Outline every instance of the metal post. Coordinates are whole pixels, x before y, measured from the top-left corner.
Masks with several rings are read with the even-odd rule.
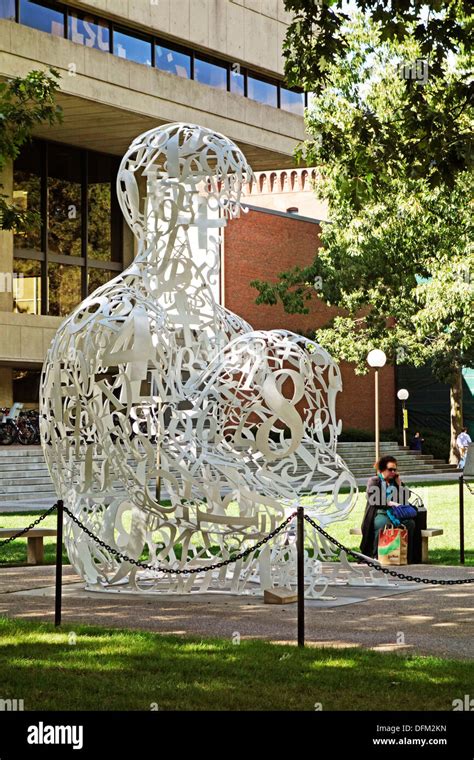
[[[375,458],[377,463],[380,457],[379,442],[380,433],[379,432],[379,393],[378,372],[378,368],[375,368]]]
[[[460,540],[460,563],[465,564],[464,536],[464,478],[462,472],[459,478],[459,518]]]
[[[62,601],[62,556],[63,534],[63,501],[58,499],[57,506],[57,534],[56,557],[56,575],[55,598],[55,626],[61,626]]]
[[[304,508],[300,505],[297,509],[297,582],[298,604],[298,646],[304,648],[305,628],[304,587]]]
[[[402,404],[402,418],[403,438],[403,446],[407,448],[407,439],[405,423],[405,402],[403,399]]]

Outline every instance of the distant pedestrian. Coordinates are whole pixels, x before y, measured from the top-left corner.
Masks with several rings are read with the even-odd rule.
[[[461,432],[456,439],[456,443],[460,456],[458,467],[460,469],[464,469],[465,462],[468,448],[472,441],[472,440],[468,432],[467,427],[463,427]]]
[[[420,432],[418,430],[411,439],[410,442],[410,450],[412,450],[417,451],[421,453],[424,440],[421,436]]]

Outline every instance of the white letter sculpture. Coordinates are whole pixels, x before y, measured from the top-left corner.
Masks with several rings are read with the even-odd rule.
[[[41,426],[43,450],[59,498],[102,542],[135,560],[142,557],[157,570],[144,570],[116,557],[66,517],[65,542],[70,561],[90,590],[179,592],[225,590],[235,593],[259,593],[275,585],[291,587],[294,580],[294,540],[287,530],[244,558],[216,571],[205,567],[254,545],[276,527],[302,499],[309,514],[323,526],[345,517],[354,505],[357,493],[355,480],[335,451],[340,424],[336,420],[335,399],[342,384],[339,369],[328,353],[313,342],[286,330],[258,331],[218,303],[220,241],[226,220],[240,215],[242,187],[254,177],[240,149],[225,136],[194,124],[175,123],[158,127],[136,137],[123,159],[116,182],[121,209],[137,241],[137,253],[131,267],[85,299],[61,325],[49,349],[43,371],[41,397]],[[308,595],[316,595],[315,586],[321,583],[321,560],[332,551],[307,525],[315,556],[306,558]],[[198,574],[168,575],[162,569],[201,567]]]

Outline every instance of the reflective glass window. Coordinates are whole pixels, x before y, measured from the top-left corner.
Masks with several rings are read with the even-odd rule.
[[[13,369],[13,398],[14,402],[21,402],[29,405],[33,404],[38,405],[41,376],[41,371],[37,370],[17,369]]]
[[[92,294],[94,291],[102,285],[108,282],[115,276],[119,273],[117,272],[113,272],[108,270],[96,268],[89,268],[88,273],[88,295]]]
[[[280,91],[280,105],[282,109],[298,115],[304,115],[304,93],[300,93],[289,90],[281,86]]]
[[[49,253],[62,255],[81,256],[81,152],[66,145],[50,145],[48,152],[48,247]]]
[[[41,314],[41,262],[27,259],[14,259],[13,268],[14,272],[13,287],[13,311],[16,313]]]
[[[82,267],[59,264],[50,262],[48,266],[48,288],[49,314],[55,316],[66,316],[82,301],[81,287]]]
[[[20,5],[20,23],[51,34],[62,37],[64,36],[64,14],[62,10],[58,10],[47,3],[44,3],[39,0],[21,0]]]
[[[75,13],[70,13],[68,17],[68,38],[75,43],[83,45],[108,52],[109,50],[109,27],[105,22],[99,21],[89,16],[82,16]]]
[[[155,66],[161,70],[186,78],[191,78],[191,56],[176,50],[160,45],[155,45]]]
[[[122,221],[123,217],[119,206],[115,190],[115,184],[118,168],[118,163],[114,156],[90,153],[88,163],[88,185],[87,189],[88,209],[88,239],[87,254],[90,259],[121,262],[122,258]]]
[[[227,69],[223,66],[203,60],[196,56],[194,66],[194,79],[200,82],[216,88],[226,90],[227,88]]]
[[[244,75],[241,69],[239,64],[231,64],[230,77],[230,91],[243,96],[244,96],[245,92]]]
[[[139,63],[151,65],[152,55],[152,51],[151,42],[141,37],[120,31],[114,29],[113,36],[113,53],[119,57]]]
[[[273,84],[260,79],[258,79],[252,76],[248,76],[248,97],[261,103],[275,107],[278,105],[277,86]]]
[[[15,159],[13,173],[13,203],[21,212],[34,212],[35,215],[22,231],[14,233],[14,248],[41,251],[41,150],[38,144],[34,142],[24,147],[19,156]]]
[[[0,18],[12,20],[15,20],[15,0],[0,0]]]

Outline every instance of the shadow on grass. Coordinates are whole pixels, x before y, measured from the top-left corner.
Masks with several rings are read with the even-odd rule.
[[[453,700],[470,691],[474,675],[474,663],[443,660],[435,657],[408,657],[349,648],[336,650],[310,647],[303,649],[257,641],[247,641],[235,646],[231,640],[186,638],[88,626],[66,626],[58,630],[51,625],[1,618],[0,623],[0,662],[2,673],[2,699],[24,699],[26,710],[149,710],[154,702],[162,710],[314,710],[317,702],[326,710],[450,710]],[[76,645],[68,644],[68,634],[72,629],[76,635]]]

